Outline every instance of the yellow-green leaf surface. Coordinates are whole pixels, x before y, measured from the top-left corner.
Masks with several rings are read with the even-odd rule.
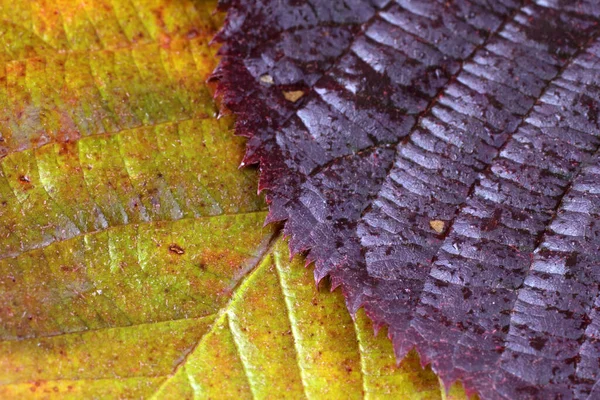
[[[207,44],[221,22],[213,1],[169,0],[0,0],[0,398],[97,399],[288,398],[381,398],[442,399],[445,395],[431,371],[421,369],[414,354],[397,368],[389,341],[381,333],[376,338],[364,314],[351,319],[340,293],[317,288],[300,258],[292,261],[274,226],[263,227],[265,204],[256,193],[256,170],[237,170],[244,151],[244,140],[231,135],[232,120],[219,118],[205,79],[216,65],[215,50]]]

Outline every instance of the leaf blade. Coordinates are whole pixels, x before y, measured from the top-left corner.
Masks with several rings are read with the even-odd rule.
[[[363,381],[354,326],[339,296],[317,295],[318,304],[332,307],[324,316],[340,325],[326,330],[315,324],[302,304],[290,304],[290,310],[303,322],[296,332],[305,342],[300,348],[307,357],[304,373],[299,370],[290,319],[274,262],[256,268],[276,227],[262,228],[264,201],[253,193],[256,182],[254,171],[237,171],[245,143],[229,134],[231,119],[214,120],[215,108],[204,80],[214,67],[214,51],[207,44],[221,17],[211,15],[213,3],[142,1],[72,3],[52,0],[25,7],[20,4],[0,6],[2,37],[0,80],[0,228],[0,295],[2,299],[0,337],[0,397],[14,398],[168,398],[272,396],[275,388],[290,388],[290,378],[278,376],[278,370],[288,370],[295,378],[292,393],[317,395],[324,384],[335,383],[329,390],[334,398],[347,395],[346,380],[361,396]],[[293,267],[303,272],[295,275],[285,261],[279,265],[293,284],[312,288],[312,279],[296,259]],[[283,335],[278,349],[271,346],[268,326]],[[311,298],[311,290],[287,287],[300,298]],[[271,321],[270,325],[251,324],[258,315]],[[437,393],[430,371],[426,390]],[[307,338],[313,333],[318,337],[313,350]],[[302,374],[308,377],[308,391],[301,384]],[[263,353],[250,352],[249,348],[263,348]]]
[[[331,59],[319,42],[307,50],[322,63],[306,68],[306,60],[281,57],[267,64],[259,59],[283,46],[281,24],[293,26],[302,6],[285,4],[290,17],[273,5],[270,16],[264,16],[245,1],[227,3],[230,18],[218,38],[225,43],[221,65],[215,72],[225,104],[238,115],[237,133],[250,137],[245,163],[261,164],[260,189],[268,189],[269,221],[284,221],[292,252],[308,252],[308,262],[314,262],[317,281],[329,274],[335,286],[342,285],[352,313],[363,305],[377,325],[389,325],[399,359],[415,346],[448,384],[460,378],[471,389],[491,398],[526,395],[584,395],[592,386],[570,373],[578,358],[564,360],[558,344],[545,352],[535,348],[536,338],[553,332],[537,319],[532,347],[519,343],[511,356],[536,359],[534,372],[526,371],[524,361],[504,377],[500,357],[505,348],[512,305],[525,281],[541,235],[548,230],[573,173],[592,158],[597,149],[595,73],[595,42],[598,36],[599,12],[586,1],[562,5],[541,2],[508,2],[480,5],[459,1],[441,3],[416,1],[372,2],[365,0],[349,7],[371,9],[358,16],[363,24],[353,31],[353,21],[340,12],[339,28],[348,28],[351,36]],[[552,311],[555,301],[548,290],[536,292],[536,300]],[[285,102],[285,92],[301,87],[303,100]],[[248,24],[235,24],[240,15],[254,16]],[[577,98],[590,98],[586,112]],[[334,14],[338,3],[322,3]],[[241,34],[249,35],[243,43],[234,43]],[[572,355],[570,343],[562,350]]]

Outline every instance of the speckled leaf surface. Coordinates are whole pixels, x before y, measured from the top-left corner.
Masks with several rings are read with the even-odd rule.
[[[155,398],[187,398],[194,392],[201,398],[288,398],[295,399],[354,398],[463,399],[465,394],[457,386],[448,394],[441,390],[437,379],[430,369],[421,369],[416,353],[412,353],[397,367],[391,345],[384,335],[373,336],[373,326],[362,312],[353,320],[347,311],[340,291],[331,294],[325,286],[316,291],[310,270],[304,268],[303,260],[296,258],[291,261],[286,243],[279,238],[256,269],[252,271],[233,296],[232,300],[219,316],[210,331],[188,357],[185,365],[163,383]]]
[[[65,399],[324,398],[387,398],[442,399],[445,395],[432,371],[422,369],[414,352],[397,368],[390,344],[381,332],[377,338],[364,314],[352,321],[340,293],[330,293],[323,286],[318,292],[302,260],[289,261],[289,255],[274,226],[262,227],[267,214],[263,199],[256,195],[257,171],[237,169],[244,153],[245,141],[232,135],[232,119],[219,118],[206,79],[218,61],[208,43],[222,21],[214,2],[174,0],[76,1],[50,0],[0,3],[0,350],[0,399]],[[459,389],[450,393],[463,398]]]
[[[399,359],[415,347],[446,383],[461,379],[467,388],[488,398],[597,398],[600,372],[598,338],[598,199],[600,76],[600,3],[596,0],[558,1],[395,0],[273,1],[222,0],[228,18],[218,36],[223,58],[213,77],[220,82],[219,95],[237,117],[236,132],[249,138],[244,164],[260,164],[260,189],[266,189],[270,221],[284,221],[292,253],[305,252],[315,265],[315,279],[330,276],[334,286],[341,285],[352,313],[363,306],[376,325],[388,326]]]
[[[383,334],[373,335],[373,325],[362,312],[353,321],[346,308],[340,291],[330,293],[325,286],[315,290],[310,270],[305,269],[301,258],[290,259],[286,244],[282,239],[275,239],[232,293],[229,300],[218,312],[201,317],[183,317],[179,319],[89,330],[15,342],[2,342],[2,382],[0,392],[1,398],[103,398],[186,399],[277,398],[301,399],[342,398],[372,399],[397,398],[437,400],[465,399],[461,387],[453,387],[449,393],[443,392],[432,370],[420,368],[418,357],[413,352],[397,367],[391,344]]]

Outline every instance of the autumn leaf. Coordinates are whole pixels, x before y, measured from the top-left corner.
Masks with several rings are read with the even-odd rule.
[[[314,262],[316,280],[330,275],[334,288],[341,284],[351,313],[363,307],[378,327],[388,325],[399,360],[414,347],[447,384],[460,378],[469,390],[488,398],[594,398],[598,396],[598,273],[598,197],[600,77],[600,4],[596,1],[443,1],[411,0],[258,1],[234,0],[220,2],[228,16],[220,35],[222,61],[214,74],[223,103],[237,115],[236,133],[249,138],[244,164],[260,164],[260,190],[266,190],[270,221],[284,221],[292,253],[307,253],[308,262]]]
[[[75,333],[2,343],[2,382],[0,394],[3,398],[149,398],[157,399],[228,398],[370,398],[451,399],[465,397],[460,388],[456,387],[447,395],[442,391],[434,374],[421,368],[416,353],[411,353],[397,368],[390,341],[381,333],[376,337],[370,322],[362,312],[353,321],[346,309],[341,292],[330,293],[325,286],[315,291],[310,271],[299,257],[290,262],[287,244],[277,239],[263,258],[236,289],[229,302],[216,313],[203,317],[126,325],[108,329],[90,329]]]
[[[384,335],[374,336],[371,323],[361,312],[354,322],[346,310],[341,293],[330,293],[326,290],[315,291],[310,270],[304,268],[302,259],[297,258],[290,262],[286,243],[279,239],[259,266],[251,272],[195,350],[189,355],[184,366],[165,382],[157,393],[157,398],[192,398],[192,394],[204,398],[385,398],[438,399],[445,395],[440,389],[437,379],[430,370],[422,370],[413,352],[398,369],[389,340]],[[457,386],[449,396],[463,398],[460,390]]]
[[[232,134],[232,119],[219,118],[206,79],[216,65],[215,48],[208,46],[223,17],[213,13],[216,3],[158,0],[68,2],[55,0],[39,2],[5,2],[1,5],[0,134],[0,399],[127,399],[275,397],[382,398],[400,396],[417,399],[448,398],[431,369],[422,369],[414,352],[398,368],[384,331],[375,338],[370,321],[361,313],[353,321],[340,294],[322,283],[318,292],[301,258],[291,260],[275,225],[263,226],[266,215],[264,200],[256,194],[257,176],[253,169],[238,169],[246,143]],[[465,397],[457,386],[449,396]]]

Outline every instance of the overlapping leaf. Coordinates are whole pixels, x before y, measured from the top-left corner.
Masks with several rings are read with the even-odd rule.
[[[76,2],[56,0],[45,2],[0,2],[0,60],[0,119],[0,387],[0,399],[178,398],[320,397],[382,398],[401,395],[412,398],[439,399],[444,396],[431,370],[422,370],[414,353],[397,369],[389,342],[373,337],[371,324],[362,316],[352,322],[340,295],[316,291],[299,258],[292,263],[283,243],[275,242],[275,227],[261,227],[266,216],[262,199],[256,195],[256,171],[237,169],[244,150],[244,141],[231,135],[229,118],[218,120],[205,80],[217,61],[207,43],[220,23],[213,2],[153,0]]]
[[[261,229],[263,201],[254,194],[255,177],[252,171],[240,172],[236,167],[244,144],[226,135],[231,121],[214,119],[215,110],[205,79],[216,61],[207,44],[219,23],[211,14],[215,4],[159,2],[101,2],[2,3],[3,59],[0,86],[1,119],[0,152],[0,382],[4,399],[29,396],[115,397],[138,398],[155,389],[210,327],[216,313],[229,301],[233,290],[260,258],[274,231]]]
[[[486,398],[595,398],[598,394],[598,273],[598,197],[600,77],[600,3],[594,0],[561,1],[439,1],[419,0],[259,1],[232,0],[221,2],[229,14],[221,34],[223,60],[215,73],[224,102],[238,117],[237,132],[250,138],[244,163],[261,163],[260,189],[268,189],[269,221],[285,220],[292,252],[308,251],[318,280],[329,274],[335,286],[341,284],[352,312],[362,306],[377,325],[388,325],[399,359],[415,346],[447,383],[459,379]]]

